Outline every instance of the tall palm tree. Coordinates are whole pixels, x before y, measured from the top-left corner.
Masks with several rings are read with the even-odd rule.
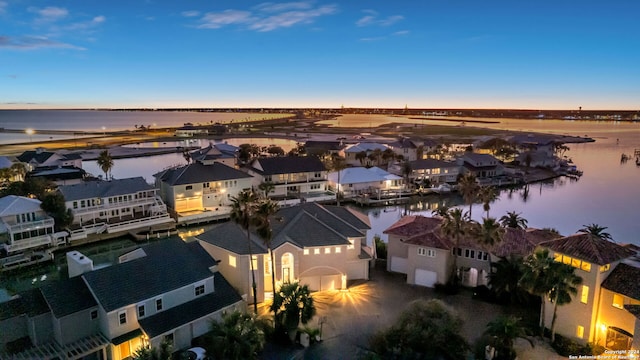
[[[491,272],[489,276],[488,284],[499,299],[509,300],[510,304],[515,304],[519,303],[524,304],[527,300],[527,293],[520,284],[521,279],[525,270],[522,258],[512,255],[509,257],[502,257],[496,262],[491,262]]]
[[[524,218],[520,216],[521,214],[514,211],[510,211],[505,215],[500,218],[500,222],[502,226],[511,228],[520,229],[526,229],[528,221]]]
[[[459,242],[461,238],[469,234],[470,228],[470,220],[467,212],[463,212],[460,208],[454,208],[449,211],[444,218],[440,228],[443,234],[453,239],[454,247],[453,256],[454,254],[454,259],[452,268],[450,281],[456,286],[459,282],[457,270],[457,250],[459,247]]]
[[[493,338],[494,340],[494,346],[500,356],[500,358],[509,359],[515,358],[515,352],[513,348],[515,339],[520,338],[527,340],[534,347],[533,341],[526,337],[526,327],[522,325],[520,319],[512,315],[502,315],[488,323],[484,334]]]
[[[355,154],[355,159],[359,161],[361,165],[364,165],[365,160],[367,159],[367,155],[366,151],[361,151]]]
[[[404,178],[405,188],[407,190],[409,190],[410,182],[410,177],[413,171],[411,164],[409,161],[405,161],[402,163],[402,167],[401,171]]]
[[[552,268],[554,263],[553,259],[549,256],[549,249],[544,249],[535,252],[527,257],[524,262],[524,272],[519,284],[531,294],[541,298],[541,304],[539,324],[542,337],[544,334],[545,304],[545,300],[552,288],[550,274],[553,270]]]
[[[448,215],[450,208],[450,207],[444,205],[432,210],[432,216],[437,217],[439,217],[443,219]]]
[[[486,213],[486,216],[489,217],[489,212],[491,203],[498,199],[499,194],[493,186],[484,186],[480,188],[479,194],[479,198],[483,204],[483,209]]]
[[[275,266],[275,260],[272,245],[273,230],[271,224],[271,220],[273,219],[279,208],[277,203],[269,199],[266,199],[258,204],[255,215],[256,229],[257,233],[263,241],[264,245],[267,247],[271,261],[271,273],[272,287],[274,294],[276,290],[275,277],[276,279]]]
[[[244,190],[236,196],[231,198],[232,203],[230,216],[231,220],[241,226],[246,231],[250,260],[249,258],[252,280],[252,284],[254,303],[254,311],[257,315],[257,292],[253,260],[252,243],[250,236],[250,229],[256,210],[256,205],[257,197],[253,191],[249,190]]]
[[[471,173],[467,173],[459,180],[458,185],[458,190],[462,196],[464,200],[469,206],[469,210],[468,214],[470,219],[472,212],[472,206],[473,202],[477,200],[478,196],[479,186],[476,180],[476,176]]]
[[[347,166],[346,160],[342,157],[336,154],[332,154],[330,164],[331,170],[337,172],[338,176],[336,187],[336,198],[337,206],[340,206],[340,189],[341,185],[340,183],[341,171],[345,169]]]
[[[109,173],[114,165],[113,157],[109,154],[108,150],[103,150],[99,155],[97,159],[97,163],[98,165],[105,174],[105,180],[108,180],[109,176],[108,177]]]
[[[273,192],[275,189],[275,184],[272,182],[267,181],[259,184],[258,189],[264,192],[264,198],[269,198],[269,193]]]
[[[290,336],[295,335],[295,331],[300,323],[305,324],[315,315],[316,310],[311,293],[307,285],[301,286],[298,282],[283,284],[278,291],[274,295],[274,299],[271,308],[275,315],[275,321],[288,330]]]
[[[482,244],[492,247],[497,244],[501,242],[505,234],[505,230],[499,223],[495,218],[489,218],[491,217],[482,219],[484,220],[479,225],[479,232],[477,235],[477,240]]]
[[[583,228],[579,229],[578,232],[585,233],[602,240],[613,241],[613,239],[610,233],[604,231],[609,227],[604,227],[594,223],[587,225],[583,225]]]
[[[557,306],[562,305],[569,304],[572,300],[572,296],[575,296],[578,292],[577,287],[584,282],[582,278],[574,273],[574,267],[565,263],[554,262],[552,265],[552,270],[549,276],[552,287],[549,296],[554,305],[553,310],[553,315],[551,325],[551,341],[555,342],[555,327],[557,316]]]
[[[258,319],[251,315],[235,311],[231,313],[223,314],[221,322],[211,322],[211,332],[206,335],[208,341],[207,350],[212,350],[211,353],[215,354],[217,359],[228,359],[233,360],[254,359],[258,358],[258,353],[263,349],[265,342],[265,335]]]

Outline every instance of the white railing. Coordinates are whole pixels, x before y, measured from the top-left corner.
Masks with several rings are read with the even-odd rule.
[[[147,205],[154,204],[156,201],[155,197],[146,197],[148,198],[136,199],[130,201],[126,201],[111,203],[104,203],[100,205],[88,207],[72,209],[73,213],[77,216],[94,213],[101,211],[108,211],[116,209],[138,205]]]
[[[5,244],[4,247],[8,254],[9,253],[19,251],[23,251],[27,249],[32,248],[39,247],[45,245],[49,245],[52,243],[50,235],[43,235],[41,236],[25,239],[14,241],[10,244]]]
[[[173,220],[168,213],[164,213],[164,214],[147,217],[125,221],[111,224],[108,224],[106,229],[107,233],[110,233],[138,228],[140,227],[153,225],[171,221]]]
[[[44,219],[30,222],[14,224],[12,225],[7,224],[10,232],[13,233],[28,231],[41,228],[54,227],[54,221],[51,217],[46,219]]]

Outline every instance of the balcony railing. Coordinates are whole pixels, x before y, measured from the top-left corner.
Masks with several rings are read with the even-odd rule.
[[[54,221],[51,217],[46,219],[43,219],[30,222],[21,223],[15,224],[7,224],[7,227],[10,233],[14,234],[16,233],[34,230],[42,228],[48,228],[54,226]]]
[[[12,241],[13,243],[4,245],[6,251],[9,253],[20,251],[23,251],[27,249],[34,248],[46,245],[50,245],[52,243],[51,238],[48,234],[40,236],[19,240]]]
[[[104,203],[99,205],[88,207],[72,209],[75,215],[80,215],[94,213],[100,211],[105,211],[138,205],[143,205],[152,204],[156,202],[155,197],[147,197],[149,198],[135,199],[130,201],[126,201],[111,203]]]

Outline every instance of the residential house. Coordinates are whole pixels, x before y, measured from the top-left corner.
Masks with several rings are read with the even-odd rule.
[[[305,142],[304,146],[306,154],[319,157],[326,154],[333,154],[340,155],[346,147],[342,141],[320,141],[310,140]]]
[[[22,164],[18,162],[15,158],[11,158],[4,156],[0,156],[0,183],[4,182],[4,181],[8,182],[23,181],[25,175],[20,168]],[[24,170],[26,171],[26,167]]]
[[[191,137],[195,135],[206,134],[208,133],[206,127],[200,126],[195,126],[191,123],[184,123],[184,126],[180,127],[175,130],[175,136],[184,137]]]
[[[41,166],[28,173],[27,177],[32,178],[41,178],[52,182],[59,186],[64,185],[70,185],[82,183],[86,176],[86,172],[80,168],[72,166]]]
[[[404,181],[401,176],[395,175],[377,167],[366,168],[364,167],[350,167],[339,171],[329,173],[328,178],[329,187],[341,193],[346,197],[351,197],[362,194],[381,194],[400,191],[404,189]]]
[[[230,167],[235,167],[237,162],[237,157],[238,147],[224,143],[210,143],[209,146],[190,152],[189,155],[192,161],[200,163],[204,165],[210,165],[216,162],[224,164]]]
[[[253,302],[250,271],[250,249],[253,255],[253,265],[256,281],[258,303],[273,296],[272,277],[275,276],[276,288],[285,283],[298,281],[309,286],[313,290],[346,289],[349,280],[369,279],[369,268],[373,255],[373,249],[366,244],[366,232],[370,227],[368,218],[354,210],[344,207],[320,205],[316,203],[307,203],[280,209],[276,215],[281,221],[273,221],[272,251],[275,262],[275,275],[271,271],[271,259],[261,238],[251,230],[247,241],[247,232],[234,222],[226,222],[196,237],[205,250],[219,261],[218,266],[221,272],[238,292]]]
[[[142,177],[103,181],[89,181],[73,185],[66,185],[58,187],[58,191],[63,195],[66,207],[73,212],[73,221],[71,227],[71,240],[85,238],[88,234],[113,233],[151,227],[151,226],[172,223],[174,222],[167,212],[167,208],[157,193],[157,189],[148,184]]]
[[[444,145],[440,142],[433,139],[426,139],[422,141],[421,146],[423,147],[422,156],[423,159],[433,158],[435,159],[439,159],[443,156],[441,153]]]
[[[198,220],[211,220],[222,217],[228,218],[230,212],[231,198],[236,196],[243,190],[251,188],[253,179],[251,175],[217,161],[205,166],[198,162],[184,166],[168,169],[154,175],[156,179],[156,187],[160,189],[160,195],[171,210],[178,223],[191,222]]]
[[[63,232],[57,233],[54,232],[54,219],[46,214],[41,208],[41,201],[21,196],[10,195],[0,198],[0,243],[4,251],[7,255],[11,255],[24,252],[30,250],[55,246],[60,242],[64,242],[67,234]]]
[[[418,147],[415,142],[408,138],[401,138],[394,142],[387,144],[395,154],[397,157],[401,156],[404,161],[414,161],[418,159]]]
[[[326,193],[327,187],[327,171],[324,165],[320,159],[314,156],[285,156],[281,157],[256,158],[252,160],[246,169],[249,175],[254,176],[254,187],[257,188],[262,183],[272,183],[273,189],[269,196],[275,198],[282,198],[291,197],[300,199],[303,198],[307,201],[314,201],[318,195]]]
[[[518,134],[509,138],[510,142],[516,145],[516,149],[520,152],[528,152],[539,153],[548,157],[555,157],[555,149],[557,142],[557,137],[555,136],[539,134]]]
[[[386,149],[387,150],[391,151],[389,147],[383,144],[375,143],[358,143],[346,147],[344,150],[344,156],[346,163],[352,166],[365,166],[380,165],[382,162],[382,155]],[[372,159],[373,155],[378,155],[378,159]]]
[[[450,162],[441,160],[437,160],[432,158],[415,160],[409,163],[412,170],[410,177],[413,182],[421,183],[427,180],[432,184],[452,183],[456,183],[458,175],[460,174],[460,165],[454,162]],[[402,175],[402,166],[393,166],[388,169],[398,175]]]
[[[462,173],[465,174],[470,173],[476,176],[480,180],[500,176],[504,174],[504,167],[497,158],[488,154],[479,154],[470,152],[466,152],[459,160],[459,164],[462,165]]]
[[[21,162],[27,164],[27,169],[31,171],[36,168],[44,166],[52,166],[56,167],[67,166],[67,167],[72,166],[78,168],[82,168],[82,158],[79,154],[73,153],[60,153],[47,151],[43,148],[38,148],[34,151],[25,151],[16,158]]]
[[[630,248],[583,233],[565,237],[554,241],[541,243],[540,247],[548,249],[554,260],[575,267],[574,273],[584,280],[578,287],[578,294],[572,298],[571,303],[558,306],[557,311],[556,330],[558,334],[584,342],[593,342],[612,350],[639,349],[637,332],[639,323],[636,311],[640,303],[640,288],[637,283],[640,275],[640,263],[633,260],[637,253]],[[545,298],[545,326],[550,327],[553,314],[553,304]]]
[[[197,242],[186,243],[177,237],[150,244],[120,256],[117,263],[108,267],[94,270],[91,261],[78,252],[67,253],[70,268],[82,268],[81,272],[70,274],[70,279],[49,283],[41,288],[24,293],[6,303],[0,304],[0,344],[4,347],[8,342],[27,338],[33,346],[21,353],[1,355],[3,359],[29,359],[40,358],[81,359],[89,358],[118,360],[130,359],[134,352],[143,346],[159,347],[163,341],[170,341],[175,349],[183,349],[191,346],[192,339],[209,331],[210,322],[220,320],[224,311],[243,310],[246,306],[240,296],[217,270],[217,261],[209,256]]]

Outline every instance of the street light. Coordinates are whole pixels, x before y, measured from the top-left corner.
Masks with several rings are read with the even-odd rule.
[[[35,132],[35,130],[30,128],[29,128],[25,130],[25,133],[29,135],[30,139],[30,142],[32,142],[32,136]]]

